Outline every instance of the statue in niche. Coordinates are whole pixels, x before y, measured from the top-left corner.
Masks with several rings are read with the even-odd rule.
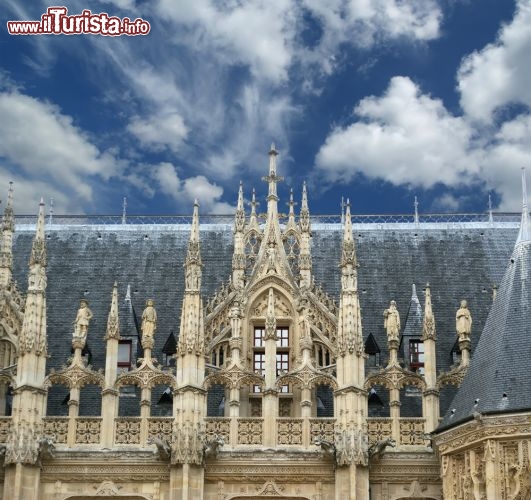
[[[267,251],[267,263],[266,274],[272,273],[276,273],[277,271],[276,260],[276,252],[275,245],[274,241],[270,241],[269,244]]]
[[[156,311],[154,307],[154,302],[151,298],[146,301],[146,307],[143,312],[142,317],[142,323],[141,327],[142,335],[142,339],[152,339],[156,330],[157,322],[157,315]]]
[[[399,336],[400,326],[400,316],[398,311],[396,307],[396,303],[393,299],[390,303],[389,308],[384,311],[384,327],[387,333],[388,341],[398,340]]]
[[[80,299],[80,306],[78,310],[76,318],[73,324],[75,324],[74,337],[79,337],[85,339],[87,336],[89,323],[93,316],[92,312],[88,306],[88,301],[84,299]]]
[[[472,319],[471,314],[467,306],[467,300],[462,300],[460,306],[456,314],[456,328],[458,336],[467,336],[471,334]]]

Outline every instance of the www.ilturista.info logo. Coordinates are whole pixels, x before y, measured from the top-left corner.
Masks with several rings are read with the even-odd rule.
[[[147,35],[150,31],[150,25],[148,21],[138,18],[133,21],[126,17],[121,19],[115,16],[110,16],[106,13],[94,14],[89,10],[85,10],[79,15],[67,15],[68,10],[65,6],[48,7],[47,13],[41,15],[41,21],[7,21],[8,32],[13,35],[41,35],[52,34],[56,35],[63,34],[69,35],[84,34],[95,34],[107,36],[136,35]]]

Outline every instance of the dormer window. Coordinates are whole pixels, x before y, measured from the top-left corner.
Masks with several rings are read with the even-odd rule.
[[[423,376],[424,372],[425,354],[423,341],[419,339],[411,339],[409,342],[409,362],[410,370],[419,374]]]

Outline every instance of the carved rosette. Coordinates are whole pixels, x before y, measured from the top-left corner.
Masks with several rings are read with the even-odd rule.
[[[171,460],[171,464],[192,464],[201,465],[203,462],[203,453],[204,449],[203,440],[203,436],[199,424],[195,425],[191,423],[187,423],[181,426],[175,426],[173,432]]]

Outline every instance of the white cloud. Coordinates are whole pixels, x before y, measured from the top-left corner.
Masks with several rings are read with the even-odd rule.
[[[489,186],[502,195],[500,208],[504,210],[517,211],[521,210],[520,168],[531,165],[531,115],[520,115],[511,121],[504,123],[500,129],[484,148],[479,149],[477,153],[481,159],[482,169],[482,174]]]
[[[201,175],[189,177],[185,179],[180,179],[176,169],[171,163],[165,162],[155,167],[152,172],[152,176],[158,184],[161,192],[173,198],[180,206],[180,210],[187,210],[192,204],[195,199],[198,199],[204,213],[230,214],[235,210],[231,205],[220,201],[223,193],[223,188],[209,181],[205,176]]]
[[[316,158],[316,164],[327,180],[334,182],[339,180],[349,182],[359,172],[370,178],[379,178],[397,185],[413,185],[429,188],[440,181],[448,185],[457,185],[478,171],[478,166],[468,151],[471,130],[463,119],[451,115],[440,100],[422,94],[416,84],[406,77],[393,77],[383,97],[368,97],[362,100],[354,110],[357,120],[345,128],[338,127],[330,133]]]
[[[138,117],[133,117],[127,129],[138,138],[143,145],[155,150],[159,150],[165,147],[167,147],[173,151],[177,151],[187,135],[188,131],[183,119],[178,113],[174,112],[162,115],[154,116],[148,119],[142,119]]]
[[[474,52],[464,59],[458,73],[458,88],[461,94],[461,105],[466,114],[473,120],[490,121],[493,112],[498,108],[510,103],[521,103],[531,107],[531,66],[528,61],[531,50],[531,2],[527,0],[519,0],[517,4],[516,12],[512,21],[501,29],[495,42],[487,45],[482,50]]]
[[[316,46],[311,49],[300,47],[300,57],[303,62],[318,65],[327,74],[332,73],[339,63],[337,57],[342,44],[368,49],[385,42],[396,39],[417,42],[426,42],[439,37],[442,12],[436,0],[332,0],[325,2],[318,0],[303,0],[302,4],[304,9],[321,22],[322,34]]]
[[[58,192],[70,192],[84,202],[90,201],[92,197],[91,177],[96,176],[105,181],[121,172],[121,165],[111,153],[101,152],[81,129],[74,124],[72,118],[62,113],[58,107],[48,102],[44,102],[14,90],[0,92],[0,156],[3,160],[6,169],[17,174],[18,182],[23,184],[23,179],[44,185],[56,186],[47,188],[49,192],[55,192],[55,198],[60,199]]]

